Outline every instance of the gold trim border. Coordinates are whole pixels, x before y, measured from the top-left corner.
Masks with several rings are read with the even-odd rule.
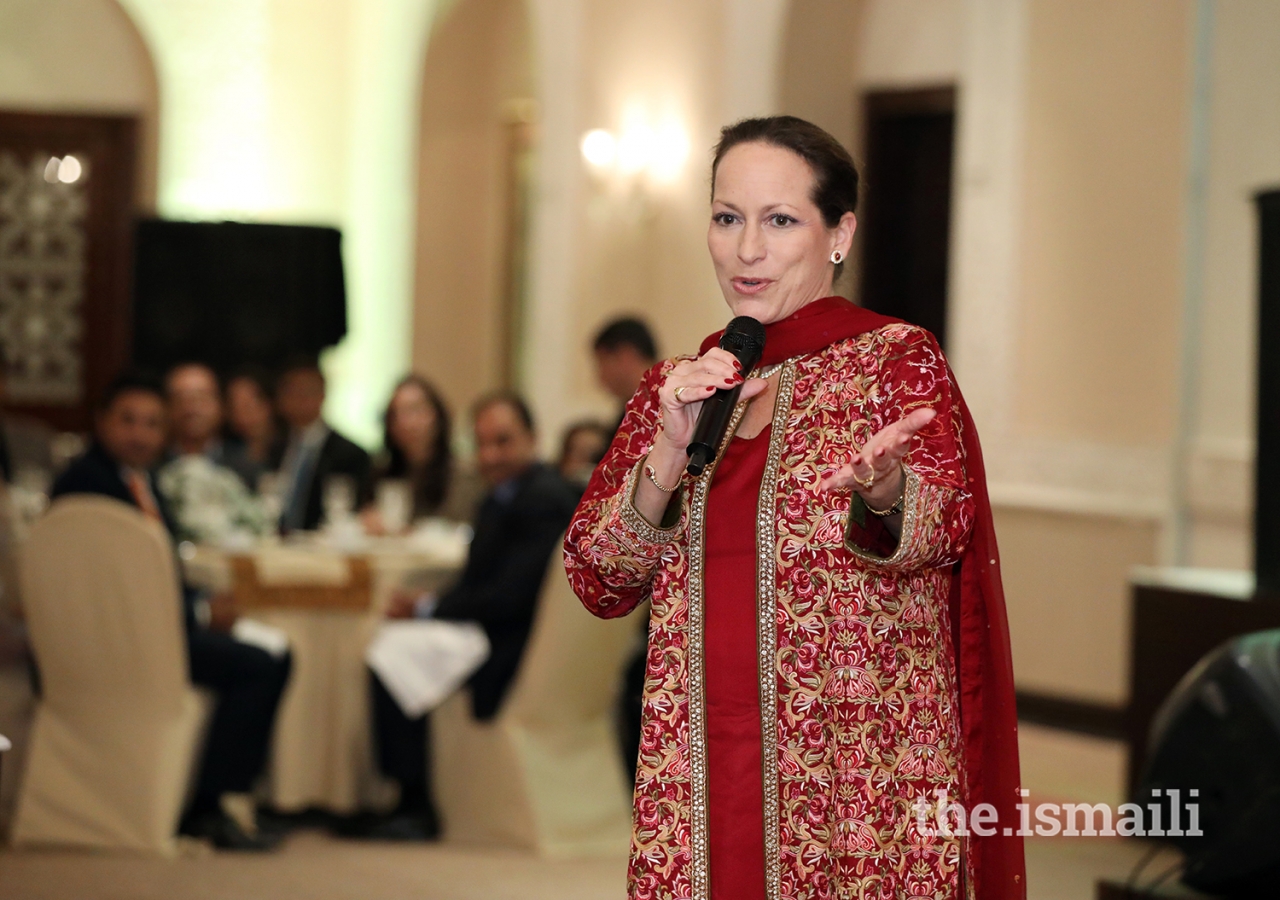
[[[632,467],[623,486],[623,497],[619,512],[623,523],[645,541],[655,544],[669,543],[679,538],[684,522],[683,511],[674,525],[669,528],[652,525],[635,506],[635,497],[642,468],[646,465],[647,453]],[[675,499],[682,503],[683,482],[676,487]]]
[[[768,900],[779,900],[781,893],[780,821],[777,730],[778,684],[776,657],[777,653],[777,581],[776,564],[778,476],[792,404],[797,367],[793,359],[783,364],[774,406],[769,449],[759,493],[756,524],[758,657],[762,767],[765,891]]]

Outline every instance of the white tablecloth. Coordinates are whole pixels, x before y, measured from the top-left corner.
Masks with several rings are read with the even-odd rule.
[[[466,542],[437,535],[426,539],[377,539],[343,551],[317,540],[296,544],[263,546],[252,550],[263,584],[344,584],[350,556],[359,555],[368,558],[373,576],[371,607],[367,612],[254,608],[252,618],[281,629],[289,636],[293,660],[291,677],[278,714],[269,764],[268,801],[279,810],[294,811],[315,807],[343,813],[388,802],[390,789],[377,774],[372,747],[368,671],[363,657],[394,591],[400,587],[437,590],[447,586],[465,562]],[[189,582],[213,590],[226,590],[232,585],[228,552],[216,548],[183,546],[184,568]]]

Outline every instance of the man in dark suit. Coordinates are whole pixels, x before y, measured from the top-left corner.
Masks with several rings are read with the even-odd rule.
[[[238,475],[249,491],[256,491],[261,467],[250,459],[241,444],[230,444],[223,439],[224,407],[218,376],[211,367],[202,362],[181,362],[170,369],[164,379],[170,435],[169,458],[196,455],[204,456],[213,464],[228,469]]]
[[[475,408],[474,423],[478,469],[490,489],[478,513],[467,563],[457,583],[441,596],[397,594],[388,613],[392,618],[426,617],[475,622],[484,629],[491,645],[490,656],[469,680],[474,716],[483,721],[496,716],[517,672],[529,637],[544,576],[575,508],[578,494],[553,468],[538,461],[534,422],[526,405],[517,395],[502,393],[483,399]],[[369,838],[416,839],[435,837],[439,826],[429,795],[428,746],[428,716],[409,720],[377,678],[373,675],[374,713],[380,766],[384,774],[401,782],[401,807],[389,817],[367,817],[351,830]]]
[[[619,413],[610,433],[611,438],[622,421],[622,410],[638,389],[644,376],[658,361],[657,345],[650,330],[642,320],[632,317],[623,317],[607,323],[597,334],[592,346],[598,384],[618,401]]]
[[[220,849],[267,850],[272,842],[245,833],[221,807],[223,794],[248,792],[262,770],[278,704],[289,675],[290,657],[278,659],[259,648],[238,642],[227,633],[235,619],[228,598],[213,598],[207,605],[196,590],[182,588],[191,681],[217,693],[218,700],[205,745],[195,796],[181,823],[183,833],[212,840]],[[110,497],[133,506],[173,530],[173,521],[150,473],[165,448],[165,402],[159,381],[128,373],[116,379],[105,394],[95,420],[95,441],[56,481],[50,494],[54,498],[70,494],[94,494]]]
[[[329,426],[321,416],[327,388],[324,377],[315,359],[294,359],[282,369],[276,384],[276,408],[288,427],[288,434],[274,455],[273,461],[283,480],[281,526],[282,531],[313,530],[319,527],[324,517],[324,491],[326,482],[335,475],[350,478],[357,509],[371,498],[371,461],[367,452]]]

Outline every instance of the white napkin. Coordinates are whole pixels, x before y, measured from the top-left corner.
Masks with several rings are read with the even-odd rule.
[[[482,629],[474,623],[427,620],[423,621],[390,621],[383,623],[366,650],[365,660],[406,715],[414,719],[438,705],[459,687],[489,657],[489,643]]]
[[[231,630],[232,637],[239,642],[262,649],[277,659],[283,657],[289,648],[289,639],[286,632],[274,626],[252,619],[241,617],[236,620]]]

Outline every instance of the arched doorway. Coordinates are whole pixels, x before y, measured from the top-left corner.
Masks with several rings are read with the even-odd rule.
[[[431,36],[425,62],[418,168],[413,367],[434,381],[456,409],[488,389],[516,386],[523,287],[527,185],[535,112],[529,27],[523,0],[462,0],[446,12]]]

